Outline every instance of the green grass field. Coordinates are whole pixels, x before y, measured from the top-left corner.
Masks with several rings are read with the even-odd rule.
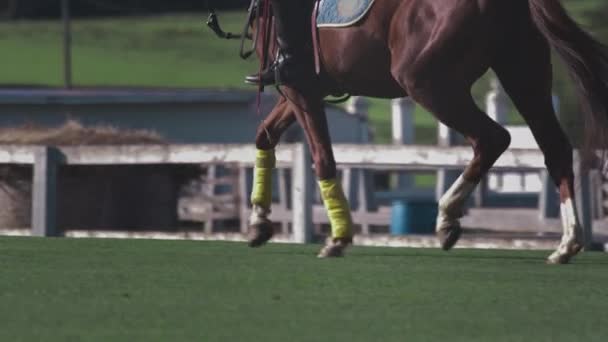
[[[125,85],[130,86],[243,88],[243,75],[256,69],[255,60],[244,62],[238,58],[238,42],[216,39],[204,24],[205,14],[194,15],[176,15],[145,17],[130,17],[79,19],[73,21],[73,75],[75,85]],[[62,27],[60,21],[11,21],[0,24],[0,50],[2,54],[0,61],[12,68],[3,68],[0,84],[36,84],[58,86],[62,85]],[[223,16],[227,29],[240,30],[245,13],[227,13]]]
[[[608,260],[604,254],[587,253],[578,258],[574,264],[560,267],[544,265],[544,252],[459,250],[449,253],[425,249],[353,248],[346,259],[318,260],[313,256],[319,246],[272,245],[255,251],[240,243],[0,238],[0,341],[11,341],[362,341],[605,341],[608,337],[607,311],[608,307]]]

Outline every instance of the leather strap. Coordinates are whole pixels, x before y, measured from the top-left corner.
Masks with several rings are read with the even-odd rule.
[[[313,8],[311,20],[312,38],[313,51],[315,66],[315,71],[318,76],[321,70],[320,61],[320,52],[319,48],[320,46],[318,33],[317,22],[320,0],[316,0]]]

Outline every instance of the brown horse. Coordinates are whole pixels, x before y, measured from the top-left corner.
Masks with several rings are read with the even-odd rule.
[[[459,222],[466,199],[510,143],[510,134],[477,107],[470,92],[473,83],[490,69],[494,71],[530,128],[545,157],[545,164],[559,190],[564,231],[560,246],[548,259],[548,263],[566,263],[581,250],[581,231],[574,204],[572,147],[558,122],[552,104],[552,81],[551,48],[562,58],[576,84],[584,118],[587,123],[585,135],[594,147],[605,147],[608,116],[608,50],[579,27],[568,15],[559,0],[376,0],[367,16],[354,26],[343,28],[323,28],[318,30],[321,74],[317,77],[311,69],[311,79],[298,87],[281,86],[283,96],[259,128],[256,143],[259,150],[272,151],[286,128],[296,121],[303,127],[311,150],[317,176],[323,181],[336,178],[336,169],[322,98],[334,94],[348,94],[385,98],[410,97],[435,115],[438,120],[464,135],[473,147],[474,157],[462,175],[440,200],[437,233],[443,248],[450,249],[462,234]],[[349,241],[349,233],[334,234],[334,240],[325,249],[321,256],[339,255]],[[253,222],[256,245],[272,237],[267,224],[261,224]],[[313,0],[300,0],[302,9],[312,14]],[[263,52],[261,38],[258,42],[258,55]],[[262,15],[258,24],[268,19]]]

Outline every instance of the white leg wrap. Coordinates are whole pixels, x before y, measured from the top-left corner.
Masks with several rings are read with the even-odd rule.
[[[574,254],[573,251],[574,247],[577,246],[580,241],[580,235],[581,229],[577,214],[573,200],[569,198],[565,202],[560,205],[561,218],[563,230],[562,238],[557,250],[549,256],[549,261],[558,261],[562,256]]]
[[[459,220],[464,214],[464,204],[474,190],[477,184],[472,182],[466,181],[462,174],[441,198],[438,205],[438,214],[436,226],[437,231],[458,225],[459,224]]]
[[[250,214],[249,222],[252,226],[268,222],[269,221],[268,217],[271,211],[269,208],[265,208],[259,205],[254,204],[252,207],[251,216]]]
[[[568,199],[560,205],[560,209],[562,222],[563,232],[564,236],[572,237],[577,236],[580,229],[580,225],[574,203],[572,199]]]

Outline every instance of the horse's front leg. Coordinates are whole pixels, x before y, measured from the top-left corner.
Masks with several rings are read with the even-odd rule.
[[[353,232],[350,208],[341,185],[337,178],[337,170],[332,148],[323,100],[321,96],[309,95],[303,95],[291,89],[285,88],[285,93],[292,102],[292,107],[298,121],[305,133],[312,155],[321,195],[330,221],[332,235],[318,255],[319,258],[343,256],[345,248],[352,243]]]
[[[272,176],[273,170],[276,166],[275,148],[282,134],[295,120],[295,116],[288,103],[282,96],[272,111],[259,127],[256,136],[256,161],[254,169],[254,178],[251,198],[252,208],[251,215],[249,219],[249,246],[253,247],[257,247],[261,246],[271,239],[274,233],[274,228],[272,223],[268,217],[271,211],[272,193]]]

